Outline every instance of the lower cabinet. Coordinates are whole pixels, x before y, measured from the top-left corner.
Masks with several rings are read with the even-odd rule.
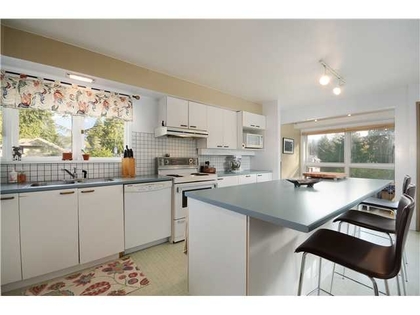
[[[271,181],[272,179],[272,173],[260,173],[262,174],[257,174],[256,176],[256,180],[257,184],[259,182]]]
[[[219,177],[218,180],[218,187],[220,188],[225,187],[238,185],[238,176],[228,176],[224,177]]]
[[[21,266],[20,243],[19,218],[19,209],[18,194],[6,194],[1,196],[1,270],[1,285],[3,285],[22,280]]]
[[[77,189],[68,189],[39,192],[23,193],[19,194],[20,218],[21,248],[22,271],[23,279],[27,279],[73,266],[79,264],[78,249],[78,229],[77,196]]]
[[[106,186],[78,189],[79,220],[80,265],[89,262],[124,251],[123,191],[123,185],[116,185],[114,186]]]
[[[256,183],[256,174],[249,174],[247,175],[239,175],[238,178],[238,184],[240,185],[245,184],[249,184]]]

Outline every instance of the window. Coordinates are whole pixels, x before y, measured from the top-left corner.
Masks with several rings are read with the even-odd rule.
[[[63,152],[73,152],[73,159],[81,158],[82,150],[90,154],[91,158],[113,158],[120,157],[123,151],[124,144],[129,142],[128,123],[118,119],[107,119],[103,117],[97,118],[82,116],[75,116],[60,114],[50,111],[43,110],[0,108],[0,127],[3,126],[9,130],[5,130],[9,136],[3,138],[3,132],[0,138],[0,152],[4,151],[2,157],[6,160],[12,160],[12,154],[11,146],[17,143],[23,148],[23,156],[27,161],[36,160],[61,160]]]
[[[333,133],[315,134],[309,134],[303,137],[303,144],[305,148],[303,160],[303,169],[310,171],[343,172],[347,174],[351,177],[361,178],[394,179],[395,147],[394,143],[395,139],[394,133],[394,129],[391,125],[390,127],[372,128],[363,128],[347,131]]]
[[[344,133],[332,133],[330,134],[312,135],[308,135],[308,150],[307,161],[312,163],[323,162],[344,162]]]
[[[84,150],[89,153],[93,157],[113,157],[120,156],[124,149],[124,122],[117,119],[107,119],[101,118],[85,117],[83,123],[83,128],[84,132],[83,143]]]
[[[72,144],[72,117],[69,115],[62,115],[47,111],[26,109],[24,110],[19,110],[19,146],[23,147],[23,152],[22,157],[45,157],[54,156],[61,157],[63,152],[71,152]]]

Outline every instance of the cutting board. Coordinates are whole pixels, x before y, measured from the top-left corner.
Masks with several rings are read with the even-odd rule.
[[[344,173],[326,172],[303,172],[303,176],[306,178],[310,177],[311,178],[315,178],[334,179],[341,179],[346,177],[346,174]]]

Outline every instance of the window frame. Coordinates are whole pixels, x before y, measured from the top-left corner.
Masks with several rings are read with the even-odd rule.
[[[19,109],[9,108],[2,107],[3,117],[3,128],[2,132],[3,138],[3,155],[0,160],[3,162],[17,162],[12,160],[12,146],[19,144]],[[122,157],[90,157],[89,161],[84,161],[82,157],[83,137],[82,138],[83,122],[83,116],[72,116],[72,143],[73,161],[67,161],[72,163],[79,162],[89,163],[90,162],[120,162]],[[25,157],[23,162],[32,163],[59,163],[68,162],[63,160],[58,155],[53,157]],[[131,138],[132,122],[124,121],[124,143],[128,144],[131,148]],[[16,163],[23,163],[20,161]]]
[[[301,174],[306,171],[308,167],[344,167],[344,173],[349,177],[351,168],[373,169],[394,170],[395,175],[395,163],[351,163],[351,133],[356,130],[344,130],[345,137],[344,140],[344,162],[321,162],[319,163],[307,162],[308,146],[308,134],[301,134],[301,145],[304,150],[302,150],[301,163],[302,167],[301,170]],[[361,126],[359,131],[378,129],[373,126],[367,129]],[[325,129],[325,134],[332,133],[337,133],[337,130],[331,130],[331,132]]]

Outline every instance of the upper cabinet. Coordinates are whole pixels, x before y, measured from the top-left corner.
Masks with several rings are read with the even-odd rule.
[[[265,116],[247,112],[246,112],[241,111],[240,114],[242,123],[242,127],[245,128],[251,129],[264,130],[266,127],[266,120]]]
[[[179,128],[183,128],[197,130],[207,130],[207,106],[202,104],[181,99],[170,97],[163,97],[159,103],[159,126],[167,126]]]
[[[237,123],[236,112],[216,107],[208,106],[207,109],[207,116],[208,138],[198,143],[199,147],[209,148],[224,149],[237,149]]]

